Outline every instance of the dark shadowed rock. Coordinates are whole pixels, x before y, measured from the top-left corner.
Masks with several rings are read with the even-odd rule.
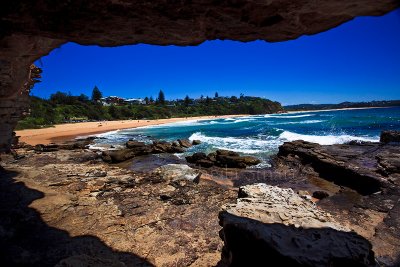
[[[187,162],[191,163],[195,163],[200,160],[204,160],[207,159],[207,155],[205,153],[201,152],[197,152],[193,154],[193,155],[185,157],[187,161]]]
[[[382,131],[380,137],[380,142],[385,143],[396,142],[400,142],[400,131]]]
[[[312,195],[313,197],[321,200],[322,199],[329,197],[329,194],[327,192],[323,191],[314,191]]]

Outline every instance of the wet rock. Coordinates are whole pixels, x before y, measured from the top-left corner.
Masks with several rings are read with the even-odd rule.
[[[191,181],[195,183],[198,183],[201,175],[201,172],[186,165],[182,164],[170,164],[159,167],[153,173],[157,176],[162,177],[164,180],[169,181],[175,181],[186,180]]]
[[[380,142],[385,143],[396,142],[400,142],[400,131],[382,131],[380,137]]]
[[[222,257],[222,263],[231,266],[266,266],[273,262],[278,262],[284,266],[376,266],[371,244],[367,240],[338,223],[327,213],[314,206],[312,202],[303,199],[291,189],[284,189],[264,184],[255,184],[239,188],[242,196],[238,198],[236,204],[225,205],[219,215],[222,228],[220,235],[224,242],[224,247]]]
[[[217,150],[216,153],[217,156],[240,156],[239,153],[233,151],[225,150],[219,149],[221,150]]]
[[[185,147],[183,148],[188,148],[192,146],[192,142],[191,144],[190,140],[186,139],[178,139],[177,141],[179,142],[180,146]]]
[[[132,149],[133,147],[133,149],[137,148],[141,148],[147,145],[143,142],[141,142],[130,140],[127,142],[126,143],[126,147]]]
[[[185,159],[186,157],[187,162],[191,163],[195,163],[199,161],[199,160],[203,160],[207,159],[207,155],[205,153],[201,152],[198,152],[194,153],[194,154],[190,156],[186,156]]]
[[[167,142],[164,142],[157,141],[153,142],[153,153],[182,153],[185,151],[182,147],[173,145],[171,143]]]
[[[192,145],[197,145],[201,144],[201,141],[199,140],[193,140],[192,143]]]

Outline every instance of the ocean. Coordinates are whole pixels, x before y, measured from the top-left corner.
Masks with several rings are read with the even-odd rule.
[[[344,110],[297,112],[293,113],[256,115],[222,119],[200,120],[190,120],[182,122],[115,131],[98,135],[105,138],[96,141],[95,147],[101,147],[112,145],[118,148],[130,139],[147,142],[158,140],[172,141],[180,138],[194,140],[201,140],[201,144],[188,149],[185,153],[177,156],[182,157],[199,151],[207,153],[220,149],[225,149],[235,151],[245,155],[250,155],[258,157],[263,160],[262,166],[267,163],[269,158],[277,152],[280,145],[287,141],[302,140],[313,142],[325,145],[346,143],[352,140],[365,141],[378,141],[381,130],[400,130],[400,107],[391,107],[389,108],[379,108]]]

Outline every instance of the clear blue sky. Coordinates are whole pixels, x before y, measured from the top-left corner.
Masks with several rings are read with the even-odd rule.
[[[209,41],[197,46],[188,47],[139,45],[105,48],[94,46],[85,46],[69,43],[54,51],[36,63],[43,68],[42,82],[36,85],[32,92],[34,96],[46,97],[58,90],[75,94],[83,93],[90,96],[94,85],[98,86],[105,96],[114,95],[125,97],[135,97],[156,96],[160,88],[165,92],[167,99],[182,98],[187,94],[191,97],[198,97],[202,94],[212,96],[217,90],[220,95],[237,95],[241,94],[265,97],[285,104],[308,103],[334,103],[346,101],[363,101],[389,99],[400,99],[400,9],[381,17],[361,17],[326,32],[311,36],[305,36],[293,41],[274,43],[259,41],[244,43],[232,41]]]

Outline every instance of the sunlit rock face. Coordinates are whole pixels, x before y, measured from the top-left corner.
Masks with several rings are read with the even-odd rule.
[[[0,29],[0,149],[5,150],[9,147],[11,134],[19,117],[26,108],[24,84],[29,79],[30,67],[32,62],[64,43],[70,41],[86,45],[115,46],[129,44],[144,43],[162,45],[196,45],[206,40],[227,39],[242,41],[250,41],[259,39],[274,42],[295,39],[302,35],[315,34],[337,26],[358,16],[382,15],[400,6],[399,0],[341,0],[337,1],[321,0],[279,0],[257,1],[242,0],[166,1],[104,0],[98,1],[73,0],[69,1],[29,1],[17,0],[15,1],[3,1],[0,5],[1,14]]]

